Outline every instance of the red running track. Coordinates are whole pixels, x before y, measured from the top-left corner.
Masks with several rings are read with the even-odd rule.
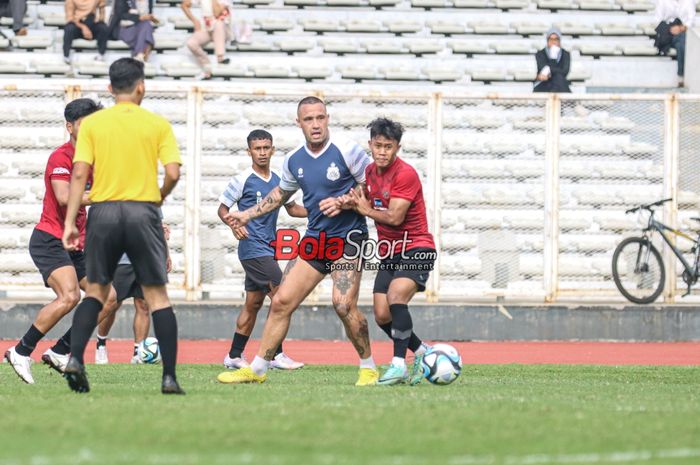
[[[700,365],[700,342],[660,343],[596,342],[451,342],[459,351],[465,364],[587,364],[610,365]],[[357,364],[358,358],[351,344],[346,341],[324,341],[290,340],[284,342],[284,349],[292,358],[310,364]],[[230,341],[224,340],[180,340],[178,359],[179,363],[221,363],[230,346]],[[125,363],[130,360],[134,342],[124,340],[110,340],[108,344],[110,363]],[[379,364],[388,363],[393,355],[390,341],[373,341],[372,345],[374,358]],[[259,340],[251,340],[244,355],[251,361],[259,345]],[[42,340],[32,356],[38,360],[43,352],[52,342]],[[94,338],[86,351],[86,362],[94,361]],[[0,341],[2,352],[16,341]]]

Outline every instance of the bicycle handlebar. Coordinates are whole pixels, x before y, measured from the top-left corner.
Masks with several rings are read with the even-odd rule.
[[[656,207],[673,200],[672,198],[667,198],[648,204],[639,206],[625,211],[626,215],[627,214],[633,213],[642,209],[649,210],[647,211],[652,211],[652,207]]]

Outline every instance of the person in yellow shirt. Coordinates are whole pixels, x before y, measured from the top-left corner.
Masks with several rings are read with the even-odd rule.
[[[110,82],[109,91],[114,95],[116,104],[111,108],[95,113],[84,120],[78,137],[62,244],[69,251],[78,246],[78,230],[74,222],[91,168],[94,180],[89,195],[92,206],[88,216],[86,239],[86,257],[87,285],[86,296],[74,313],[70,358],[63,372],[70,388],[77,392],[89,392],[90,388],[83,360],[86,345],[97,324],[97,315],[108,294],[120,257],[126,252],[132,262],[137,280],[141,284],[145,300],[152,312],[154,331],[159,343],[163,363],[162,394],[184,394],[176,379],[175,370],[177,350],[177,322],[166,290],[167,276],[166,268],[167,250],[159,208],[163,201],[172,191],[179,179],[181,161],[178,146],[171,127],[167,120],[140,107],[145,91],[143,63],[131,58],[123,58],[114,62],[109,69]],[[159,188],[157,178],[159,160],[165,171],[163,183]]]

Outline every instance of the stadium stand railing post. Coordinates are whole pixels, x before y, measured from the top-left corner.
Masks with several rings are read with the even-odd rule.
[[[546,103],[546,126],[544,194],[544,278],[545,302],[552,303],[557,300],[558,288],[559,215],[559,171],[558,167],[559,157],[559,141],[561,106],[561,101],[556,94],[551,94]]]

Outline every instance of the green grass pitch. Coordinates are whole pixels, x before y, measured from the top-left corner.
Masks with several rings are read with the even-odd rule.
[[[88,366],[93,391],[83,396],[70,392],[64,380],[40,364],[33,367],[36,385],[23,385],[6,363],[0,367],[0,465],[56,465],[60,464],[141,465],[223,464],[300,465],[505,464],[700,464],[700,367],[636,367],[487,365],[465,366],[461,377],[452,385],[444,387],[431,385],[355,388],[356,368],[347,366],[310,366],[296,372],[272,372],[265,385],[223,386],[214,380],[221,367],[210,365],[180,365],[178,376],[188,395],[170,398],[159,394],[160,366]]]

